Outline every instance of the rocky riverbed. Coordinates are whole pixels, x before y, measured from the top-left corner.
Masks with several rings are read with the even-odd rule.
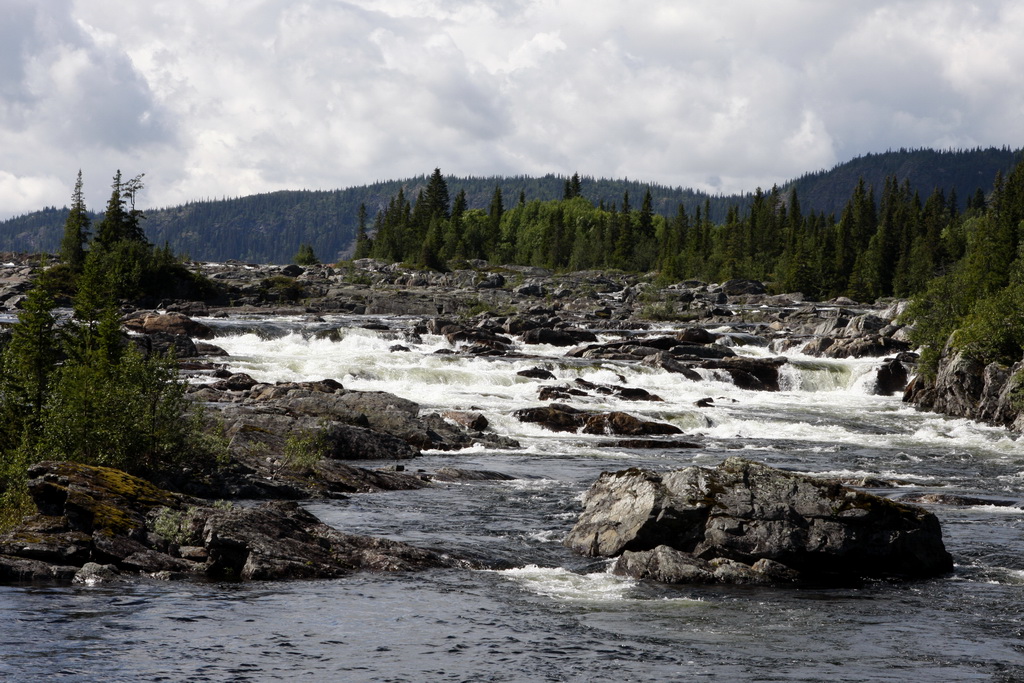
[[[230,463],[210,472],[189,471],[147,484],[113,471],[50,462],[32,469],[40,515],[0,539],[1,593],[8,645],[0,662],[0,676],[226,679],[279,674],[338,679],[423,680],[669,679],[709,676],[732,680],[852,678],[860,681],[1009,679],[1024,673],[1019,647],[1024,494],[1019,443],[1013,431],[914,409],[900,400],[916,360],[897,321],[899,303],[805,302],[796,295],[772,297],[757,283],[655,285],[645,278],[613,273],[558,275],[486,267],[466,268],[465,284],[375,263],[358,270],[319,267],[289,276],[279,266],[205,265],[230,285],[221,301],[154,301],[125,312],[125,326],[142,350],[176,349],[193,398],[220,429]],[[623,528],[629,519],[643,531],[619,551],[592,554],[594,531]],[[325,294],[288,299],[303,278],[321,283]],[[605,517],[597,500],[619,510]],[[578,537],[581,552],[564,544]]]
[[[618,273],[555,274],[534,268],[491,268],[481,262],[451,273],[424,273],[366,260],[342,267],[277,267],[235,263],[202,265],[203,272],[221,285],[225,295],[213,302],[160,302],[158,308],[127,313],[123,325],[144,352],[174,351],[193,382],[191,394],[222,427],[230,462],[207,472],[180,472],[143,497],[124,497],[109,486],[111,474],[61,463],[40,464],[33,471],[32,490],[40,515],[0,539],[4,580],[68,579],[102,566],[112,573],[139,571],[168,576],[233,576],[248,578],[324,577],[359,568],[437,566],[449,561],[425,551],[416,562],[406,562],[410,548],[388,546],[374,563],[344,558],[337,538],[295,508],[276,504],[252,512],[218,513],[210,500],[298,500],[431,486],[434,481],[501,479],[502,473],[449,468],[433,473],[400,465],[370,468],[365,461],[411,461],[426,450],[517,449],[519,443],[490,429],[485,415],[472,411],[425,412],[417,402],[390,393],[348,390],[336,378],[268,384],[231,369],[230,355],[216,344],[216,321],[234,318],[242,326],[247,316],[305,316],[316,339],[337,339],[343,331],[322,316],[354,315],[366,328],[394,336],[390,353],[405,353],[426,334],[444,338],[448,345],[436,353],[529,360],[531,346],[562,347],[564,363],[609,362],[674,374],[683,382],[718,376],[747,391],[778,391],[787,351],[826,358],[879,357],[871,392],[886,395],[903,392],[917,360],[898,321],[899,301],[867,306],[844,300],[810,304],[798,294],[770,296],[758,281],[732,281],[717,285],[689,281],[659,288],[648,278]],[[612,396],[630,402],[661,402],[661,397],[625,383],[553,382],[548,356],[537,356],[536,367],[516,373],[535,384],[541,405],[514,409],[514,418],[551,431],[604,436],[606,446],[648,449],[700,448],[672,423],[586,407],[589,397]],[[788,582],[823,578],[779,562],[784,552],[770,545],[761,555],[723,556],[729,570],[712,569],[707,557],[667,558],[625,557],[618,564],[626,573],[669,580],[748,580]],[[977,413],[1011,425],[1009,371],[965,367],[961,358],[951,360],[933,387],[911,382],[908,398],[969,417],[968,402],[980,403]],[[16,306],[29,278],[27,265],[10,265],[0,277],[8,286],[7,306]],[[293,548],[288,557],[264,560],[271,537],[306,536],[311,545]],[[187,505],[190,529],[177,541],[153,521],[158,515],[182,515]],[[223,560],[221,523],[250,530],[247,539],[232,541],[234,560]],[[775,486],[773,505],[792,511],[807,506]],[[873,544],[903,546],[902,537],[880,528],[869,533]],[[116,527],[98,523],[99,511],[114,508],[126,522]],[[890,574],[925,575],[943,563],[928,562],[924,568],[895,568]],[[762,356],[739,355],[735,347],[765,348]],[[281,531],[281,524],[301,524],[303,533]],[[803,545],[837,545],[814,536]],[[273,325],[260,324],[258,334],[277,334]],[[381,320],[402,317],[406,324],[391,327]],[[315,453],[297,459],[296,443]],[[772,562],[772,571],[751,570],[762,561]],[[693,550],[685,537],[672,552]],[[642,551],[667,553],[670,545]],[[392,550],[398,560],[380,559]],[[958,392],[937,389],[954,384]],[[119,538],[117,550],[106,539]]]

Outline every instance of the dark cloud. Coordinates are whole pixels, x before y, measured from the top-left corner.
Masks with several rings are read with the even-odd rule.
[[[428,172],[436,166],[456,174],[579,172],[606,177],[621,176],[726,192],[764,187],[869,152],[902,146],[1018,145],[1024,134],[1024,7],[1010,0],[979,2],[865,0],[857,3],[809,3],[803,0],[598,3],[581,0],[266,0],[231,3],[176,0],[118,3],[109,0],[8,1],[10,18],[0,29],[0,143],[9,152],[0,173],[0,214],[14,212],[59,187],[61,195],[45,203],[62,203],[79,164],[100,190],[114,167],[147,174],[153,204],[296,187],[332,188]]]

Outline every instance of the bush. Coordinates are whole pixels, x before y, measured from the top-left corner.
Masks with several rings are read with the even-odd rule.
[[[319,265],[321,263],[315,254],[312,246],[308,244],[301,244],[294,259],[295,264],[303,266]]]
[[[953,336],[954,346],[973,358],[984,363],[997,362],[1010,365],[1020,360],[1024,351],[1024,286],[1017,284],[1008,287],[977,302]]]
[[[330,446],[325,428],[315,429],[291,436],[287,439],[284,450],[284,464],[295,469],[308,470],[315,466],[320,460],[328,454]]]
[[[283,275],[274,275],[261,281],[260,288],[264,299],[272,301],[277,300],[281,300],[293,302],[297,301],[303,297],[305,293],[304,287],[293,278]]]
[[[49,457],[112,467],[136,474],[151,475],[163,469],[185,465],[194,459],[192,434],[199,430],[198,418],[191,415],[192,405],[185,397],[185,385],[177,379],[174,358],[145,358],[132,346],[127,346],[118,362],[112,363],[99,359],[70,362],[58,370],[44,414],[42,435],[39,450]]]

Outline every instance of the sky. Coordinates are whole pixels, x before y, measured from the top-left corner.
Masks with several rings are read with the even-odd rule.
[[[117,169],[127,178],[146,173],[139,205],[150,208],[285,189],[334,189],[431,173],[435,167],[450,175],[572,175],[630,179],[726,194],[763,188],[870,153],[902,148],[1024,147],[1024,4],[1016,0],[772,0],[487,0],[0,0],[0,219],[69,202],[77,171],[82,170],[88,208],[102,211]]]

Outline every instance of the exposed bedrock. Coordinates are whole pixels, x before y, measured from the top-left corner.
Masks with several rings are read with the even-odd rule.
[[[637,468],[602,475],[584,497],[584,511],[564,542],[576,552],[589,556],[619,557],[614,571],[639,578],[676,583],[846,584],[868,578],[926,578],[952,571],[952,559],[944,546],[937,517],[924,509],[846,487],[836,482],[788,472],[739,458],[730,458],[716,468],[692,467],[661,474]]]
[[[166,578],[203,577],[254,580],[337,577],[357,570],[386,571],[467,565],[436,552],[384,539],[346,534],[323,524],[293,501],[275,501],[252,507],[225,507],[167,491],[118,470],[64,462],[45,462],[31,467],[29,489],[39,513],[0,537],[0,582],[49,581],[98,582],[136,573],[158,574]]]

